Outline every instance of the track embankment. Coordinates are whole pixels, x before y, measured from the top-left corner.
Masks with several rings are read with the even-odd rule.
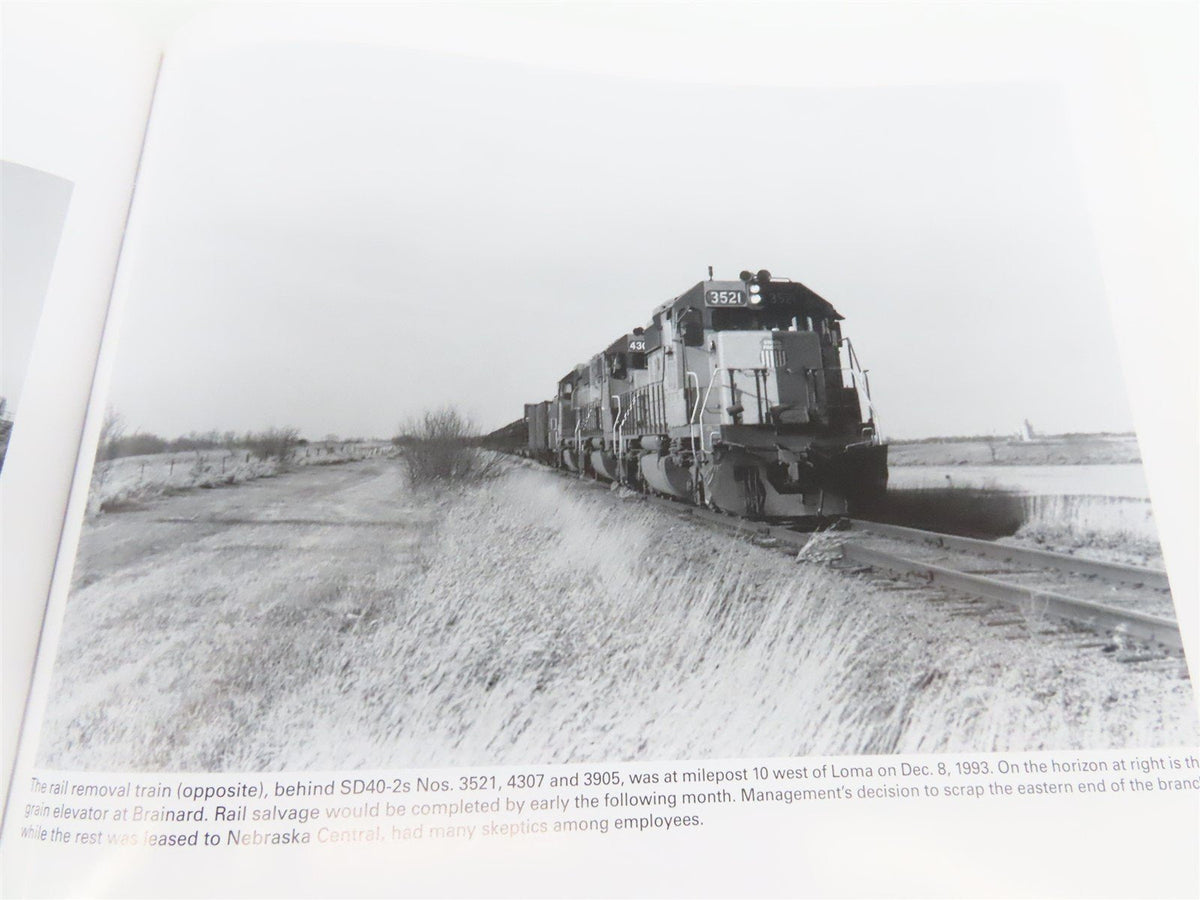
[[[1156,570],[1104,562],[1035,549],[856,519],[851,521],[840,545],[844,562],[883,572],[904,581],[897,585],[909,589],[913,578],[937,589],[984,602],[981,613],[994,624],[1018,625],[1049,633],[1065,624],[1064,637],[1072,640],[1079,629],[1106,637],[1101,647],[1129,663],[1182,655],[1183,647],[1166,573]],[[810,534],[787,525],[758,522],[690,506],[670,499],[650,496],[648,502],[708,526],[740,533],[747,537],[798,551],[808,543]],[[991,614],[1003,607],[1019,613],[1017,620]]]

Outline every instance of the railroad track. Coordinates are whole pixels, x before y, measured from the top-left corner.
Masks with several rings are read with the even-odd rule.
[[[1155,570],[1105,563],[1056,553],[853,519],[841,547],[843,561],[905,578],[917,578],[929,585],[1019,610],[1023,621],[1059,620],[1106,636],[1118,646],[1134,643],[1160,653],[1182,655],[1183,646],[1166,575]],[[679,504],[673,500],[651,497],[650,502],[713,526],[771,540],[790,549],[802,549],[810,535],[787,526],[753,522]],[[1143,657],[1136,654],[1128,659],[1139,660]]]
[[[1073,556],[862,520],[852,520],[840,547],[844,563],[883,572],[900,579],[916,578],[932,587],[989,603],[977,611],[985,615],[994,604],[1019,611],[1018,619],[993,618],[988,624],[1012,624],[1056,620],[1106,636],[1105,647],[1124,647],[1134,643],[1150,652],[1125,656],[1132,662],[1183,654],[1183,646],[1167,578],[1161,571],[1084,559]],[[668,498],[646,496],[649,503],[695,521],[796,551],[806,546],[811,534],[786,526],[753,521],[694,507]],[[608,484],[576,478],[576,482],[609,491]]]
[[[1177,654],[1184,652],[1166,574],[1158,571],[1079,558],[1073,556],[854,519],[850,532],[856,537],[843,542],[842,552],[846,561],[904,576],[915,576],[940,587],[1014,607],[1028,615],[1072,622],[1093,631]]]

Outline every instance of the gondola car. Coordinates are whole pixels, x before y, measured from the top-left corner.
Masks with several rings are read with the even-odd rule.
[[[763,270],[726,281],[709,278],[654,309],[649,325],[633,330],[560,379],[554,400],[526,405],[529,455],[575,472],[757,519],[821,520],[846,515],[851,504],[868,504],[883,495],[887,481],[887,447],[878,433],[866,375],[840,325],[843,318],[831,304],[799,282],[778,278]]]

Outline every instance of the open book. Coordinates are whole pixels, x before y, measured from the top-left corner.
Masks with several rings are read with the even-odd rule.
[[[559,6],[248,7],[133,18],[125,7],[5,9],[5,300],[42,310],[26,373],[4,386],[15,421],[2,472],[5,647],[5,890],[15,895],[717,894],[1194,895],[1200,842],[1196,655],[1195,137],[1186,126],[1196,91],[1190,9],[891,7]]]

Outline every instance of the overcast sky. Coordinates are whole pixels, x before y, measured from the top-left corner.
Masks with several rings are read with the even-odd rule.
[[[164,434],[295,425],[308,436],[391,436],[400,421],[430,406],[455,403],[487,430],[521,416],[523,404],[548,397],[563,373],[648,317],[652,307],[702,280],[709,264],[720,278],[762,268],[807,284],[847,317],[843,327],[869,371],[881,425],[890,437],[1013,432],[1026,417],[1041,431],[1126,430],[1131,423],[1062,97],[1047,83],[797,89],[714,86],[627,79],[380,47],[312,44],[258,47],[166,68],[160,86],[134,216],[136,253],[110,397],[129,427]]]

